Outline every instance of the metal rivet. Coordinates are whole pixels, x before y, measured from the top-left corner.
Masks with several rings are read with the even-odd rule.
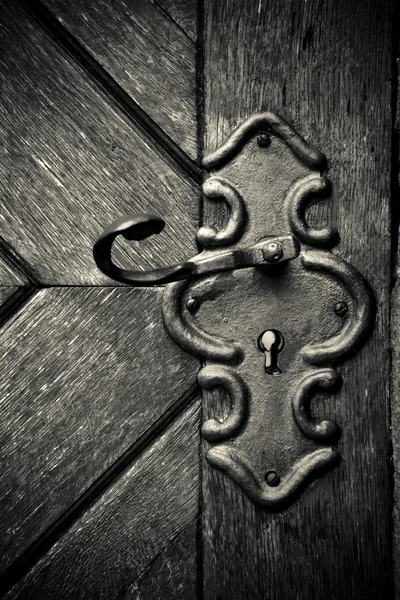
[[[271,242],[264,245],[262,249],[263,254],[264,258],[267,262],[272,263],[279,261],[283,255],[283,250],[281,245],[275,242]]]
[[[348,311],[348,307],[345,301],[340,301],[336,303],[334,310],[337,315],[341,317],[343,317]]]
[[[186,307],[190,314],[194,314],[199,310],[200,306],[200,305],[199,301],[195,298],[190,298],[187,300]]]
[[[269,486],[274,487],[278,486],[280,482],[280,477],[278,473],[274,471],[268,471],[265,476],[266,481]]]
[[[271,138],[270,137],[267,133],[263,133],[258,135],[257,140],[259,146],[264,148],[269,146],[271,142]]]

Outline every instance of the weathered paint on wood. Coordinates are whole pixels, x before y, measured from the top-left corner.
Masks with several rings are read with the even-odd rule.
[[[363,2],[275,1],[265,2],[257,0],[240,3],[205,1],[205,152],[215,149],[232,129],[251,113],[268,109],[285,117],[306,139],[327,155],[334,189],[333,202],[310,211],[313,224],[337,224],[342,239],[335,252],[353,264],[371,283],[377,296],[378,314],[373,337],[358,354],[340,368],[344,381],[342,393],[323,401],[320,414],[338,421],[344,431],[338,447],[343,457],[341,465],[313,483],[293,505],[275,514],[254,506],[234,483],[204,461],[203,485],[204,599],[267,598],[271,600],[322,598],[390,598],[392,586],[390,536],[390,443],[388,417],[389,345],[388,297],[390,281],[390,222],[389,217],[391,118],[391,32],[390,1],[367,0]],[[211,202],[205,208],[206,223],[220,222],[221,215]],[[204,398],[211,413],[212,395]]]
[[[195,45],[161,9],[156,2],[149,0],[133,1],[121,0],[107,1],[78,0],[72,4],[57,0],[44,0],[46,4],[63,24],[90,52],[96,59],[131,96],[182,149],[194,159],[197,155],[196,98]]]
[[[37,25],[16,3],[4,0],[0,16],[2,31],[2,49],[0,60],[3,114],[0,124],[0,130],[3,141],[0,159],[0,191],[2,198],[2,235],[31,265],[39,280],[47,284],[67,285],[112,284],[110,280],[100,273],[93,261],[92,245],[104,227],[116,218],[138,212],[151,212],[166,218],[167,225],[163,233],[138,245],[124,243],[117,255],[123,265],[146,268],[179,262],[196,254],[195,235],[199,212],[198,189],[168,156],[161,153],[150,140],[122,113],[110,106],[109,100]]]
[[[0,341],[2,361],[0,384],[1,490],[0,509],[2,570],[15,559],[87,489],[124,452],[162,416],[195,381],[198,368],[197,361],[179,349],[168,336],[163,325],[161,313],[162,289],[121,288],[51,288],[39,291],[26,305],[23,311],[2,327]],[[165,462],[166,477],[171,467]]]
[[[108,600],[127,598],[190,598],[194,596],[167,596],[168,580],[160,581],[159,596],[151,595],[151,580],[148,595],[130,595],[136,581],[137,587],[143,591],[145,577],[154,572],[154,577],[161,576],[169,577],[168,554],[175,546],[170,569],[175,570],[180,566],[180,574],[175,571],[177,585],[181,585],[183,590],[193,590],[193,574],[196,568],[195,531],[192,524],[198,513],[199,466],[198,462],[199,410],[199,401],[196,401],[149,450],[144,453],[127,471],[60,540],[29,574],[6,595],[7,599],[51,600],[55,598],[66,600],[70,598]]]

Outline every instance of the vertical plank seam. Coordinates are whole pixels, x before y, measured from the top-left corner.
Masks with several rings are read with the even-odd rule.
[[[143,109],[90,53],[57,19],[39,0],[19,0],[25,9],[51,38],[61,47],[72,60],[74,64],[82,69],[107,97],[110,102],[132,122],[139,127],[155,142],[157,147],[164,152],[173,160],[173,164],[178,167],[197,184],[201,183],[202,177],[202,172],[200,168],[165,132]]]

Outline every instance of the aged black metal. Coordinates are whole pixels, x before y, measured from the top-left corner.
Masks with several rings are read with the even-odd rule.
[[[337,446],[341,428],[334,421],[312,417],[310,406],[316,394],[337,392],[343,382],[335,366],[359,348],[371,331],[376,313],[373,293],[363,277],[351,265],[328,250],[339,240],[335,229],[310,227],[304,215],[308,204],[329,197],[332,188],[325,174],[326,158],[306,142],[281,118],[271,113],[260,113],[244,121],[218,149],[204,159],[203,164],[212,173],[202,187],[207,201],[225,201],[231,214],[222,230],[208,225],[198,229],[197,240],[203,251],[189,262],[145,273],[122,270],[111,261],[111,247],[116,235],[139,240],[161,231],[165,223],[159,217],[140,215],[115,222],[96,243],[94,253],[99,268],[113,279],[133,285],[150,285],[171,282],[165,289],[162,308],[165,326],[173,339],[183,348],[204,361],[198,376],[199,385],[207,391],[222,386],[230,398],[228,415],[223,418],[209,417],[203,424],[202,433],[209,446],[207,450],[207,461],[229,475],[255,503],[273,509],[289,501],[307,480],[320,470],[334,464],[340,457]]]
[[[128,271],[117,266],[113,261],[111,255],[113,242],[118,235],[122,235],[126,240],[142,240],[154,234],[160,233],[164,227],[165,223],[161,218],[154,215],[144,214],[139,214],[119,219],[111,224],[96,241],[93,252],[95,261],[100,270],[112,279],[138,287],[164,284],[169,282],[190,279],[214,273],[258,266],[266,266],[283,262],[296,258],[299,253],[299,245],[296,239],[291,235],[267,238],[246,248],[222,252],[212,256],[197,257],[187,262],[149,271]]]

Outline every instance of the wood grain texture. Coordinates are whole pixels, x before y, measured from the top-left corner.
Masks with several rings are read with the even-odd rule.
[[[23,285],[27,283],[26,279],[16,270],[14,269],[5,261],[0,258],[0,285],[8,287],[9,286],[14,286]]]
[[[0,328],[5,326],[8,320],[22,312],[23,307],[36,292],[35,288],[30,286],[8,287],[0,286]]]
[[[128,589],[121,600],[159,600],[163,598],[170,600],[193,600],[197,598],[197,560],[195,540],[197,524],[193,521],[187,528],[174,539],[171,543],[148,567],[141,575]]]
[[[1,486],[0,515],[2,532],[0,551],[3,569],[18,556],[57,518],[126,450],[195,382],[198,365],[196,360],[179,349],[166,334],[161,315],[161,289],[121,288],[51,288],[39,291],[25,306],[24,311],[9,321],[3,329],[0,340],[2,360],[0,386]]]
[[[65,535],[24,579],[12,589],[6,598],[39,600],[68,599],[89,599],[108,600],[126,598],[125,594],[139,577],[143,579],[150,577],[164,553],[170,553],[169,561],[182,561],[183,541],[179,542],[180,534],[195,535],[191,524],[198,514],[198,493],[199,475],[198,454],[199,400],[150,448],[137,461]],[[185,558],[187,565],[181,574],[183,589],[187,588],[185,572],[191,579],[195,566],[194,536],[185,540]],[[158,598],[169,598],[162,593]]]
[[[2,115],[0,130],[3,141],[0,158],[0,192],[2,196],[1,234],[30,263],[39,280],[47,284],[69,285],[110,284],[110,280],[98,271],[92,258],[92,245],[105,226],[118,217],[137,212],[148,212],[160,215],[168,222],[164,233],[139,245],[124,243],[117,254],[123,265],[147,269],[184,260],[196,254],[195,235],[198,218],[198,190],[167,156],[161,155],[149,139],[124,115],[110,106],[109,101],[49,38],[14,2],[3,0],[0,21],[2,29],[2,49],[0,59],[2,94]]]
[[[11,298],[11,297],[15,292],[17,288],[9,286],[11,287],[0,286],[0,313],[1,311],[1,307],[5,302]]]
[[[158,0],[158,3],[165,11],[180,27],[188,36],[193,42],[196,42],[197,34],[197,18],[198,0]]]
[[[21,286],[28,285],[29,281],[26,274],[23,270],[23,266],[19,264],[18,258],[16,259],[13,249],[10,252],[10,248],[0,235],[0,286]]]
[[[392,360],[391,412],[393,454],[394,478],[393,527],[393,556],[394,576],[395,592],[394,599],[400,600],[400,374],[400,296],[398,280],[399,272],[397,272],[397,283],[392,293],[391,306],[391,338]]]
[[[334,189],[333,209],[314,207],[311,222],[337,224],[342,239],[335,252],[356,267],[369,280],[377,296],[378,314],[373,337],[357,355],[339,368],[344,380],[342,392],[324,403],[323,415],[338,421],[344,430],[338,448],[344,459],[337,468],[312,484],[292,506],[275,514],[255,507],[229,478],[204,463],[203,485],[204,501],[204,598],[299,600],[312,598],[353,599],[391,597],[392,585],[390,538],[390,445],[388,419],[389,346],[388,341],[388,296],[390,280],[390,223],[389,218],[391,118],[390,100],[391,54],[391,2],[374,0],[352,3],[342,0],[325,2],[292,0],[288,2],[251,0],[241,3],[205,1],[205,102],[206,152],[214,149],[238,123],[254,112],[271,109],[286,118],[306,139],[327,155]],[[206,223],[220,222],[220,213],[209,204],[204,212]],[[212,396],[206,395],[206,415],[211,413]]]
[[[391,378],[391,391],[390,395],[391,405],[391,424],[393,451],[394,492],[393,499],[393,556],[394,578],[394,600],[400,600],[400,291],[399,287],[400,267],[400,257],[399,253],[400,243],[400,230],[398,230],[397,256],[392,257],[396,260],[394,273],[395,281],[391,297],[391,318],[390,329],[392,365]],[[397,58],[397,102],[395,118],[395,130],[398,138],[394,138],[398,145],[394,150],[397,154],[398,161],[393,156],[393,162],[395,166],[393,174],[398,179],[393,181],[393,189],[398,195],[400,188],[400,91],[400,62]],[[394,227],[399,227],[399,208],[393,211],[393,235],[397,234]],[[399,56],[400,46],[396,55]],[[396,193],[393,198],[396,199]]]
[[[91,53],[96,59],[131,96],[182,149],[195,160],[197,156],[196,94],[195,83],[195,47],[193,43],[160,8],[156,3],[149,0],[134,1],[124,0],[107,1],[77,0],[72,4],[56,0],[45,0],[44,3],[63,24]]]

